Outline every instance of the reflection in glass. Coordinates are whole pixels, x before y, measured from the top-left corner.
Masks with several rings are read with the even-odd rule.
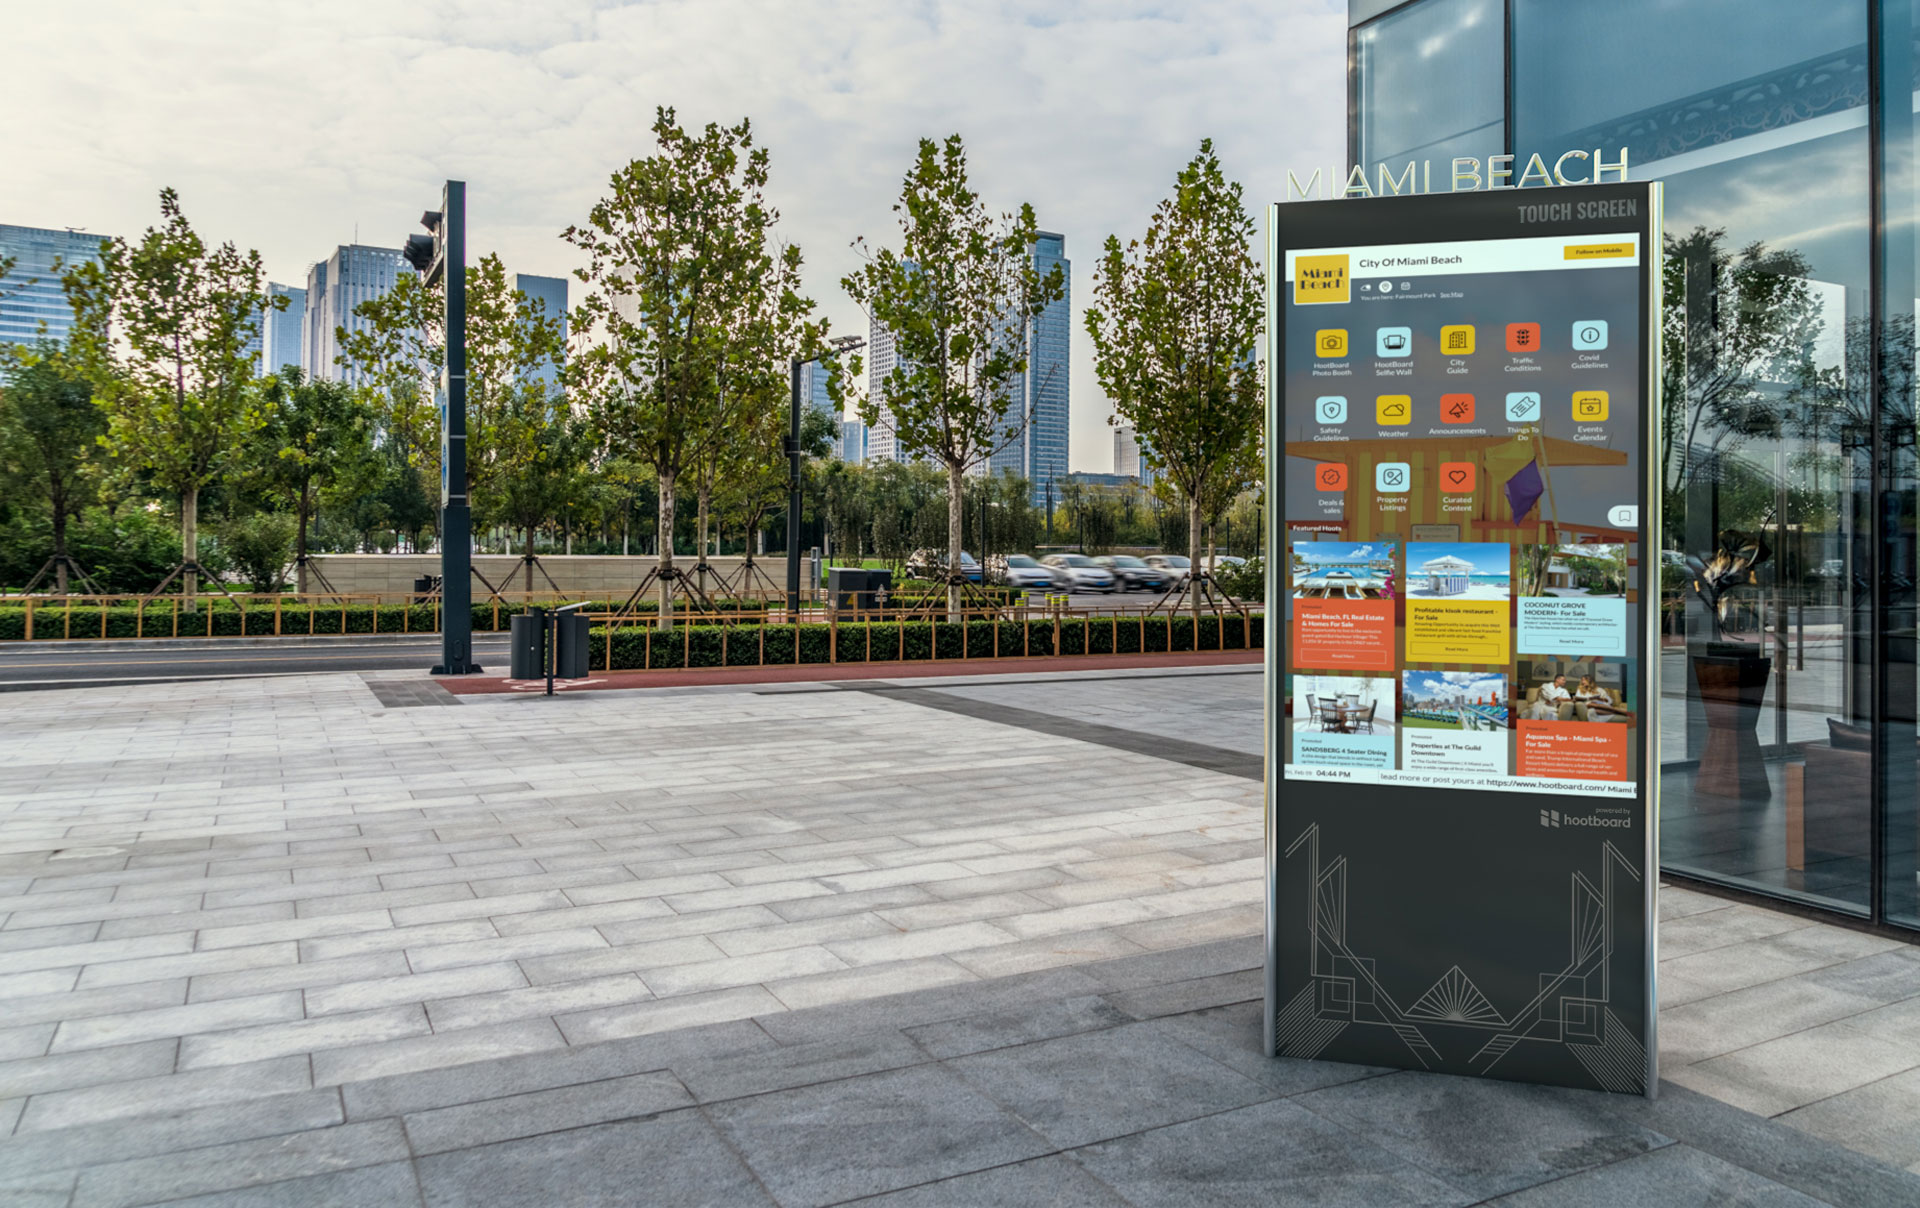
[[[1501,153],[1504,141],[1504,90],[1502,72],[1486,70],[1504,59],[1504,12],[1501,0],[1428,0],[1374,21],[1354,32],[1354,83],[1358,100],[1355,163],[1365,165],[1370,179],[1377,180],[1376,164],[1399,167],[1409,160],[1431,160],[1438,179],[1456,156],[1484,157]]]

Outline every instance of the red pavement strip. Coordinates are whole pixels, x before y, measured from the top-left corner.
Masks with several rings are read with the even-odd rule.
[[[555,680],[555,691],[682,687],[723,684],[767,684],[875,679],[927,678],[999,674],[1260,664],[1262,649],[1217,652],[1098,656],[1068,656],[902,663],[774,665],[770,666],[600,672],[582,681]],[[437,682],[455,695],[544,692],[545,680],[510,680],[503,677],[439,677]]]

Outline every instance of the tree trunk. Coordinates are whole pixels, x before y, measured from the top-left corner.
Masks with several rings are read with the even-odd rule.
[[[182,562],[186,567],[182,575],[183,591],[186,597],[186,611],[191,612],[196,611],[198,587],[197,560],[197,514],[198,488],[192,488],[182,493],[181,515]]]
[[[1189,588],[1191,611],[1195,627],[1195,640],[1197,649],[1202,577],[1205,572],[1201,557],[1202,520],[1200,503],[1197,495],[1190,495],[1188,501],[1188,537],[1190,569]]]
[[[52,494],[52,521],[53,551],[55,559],[55,585],[57,593],[64,595],[69,591],[66,533],[67,529],[67,514],[65,492],[57,487]]]
[[[664,574],[673,570],[673,542],[675,499],[675,474],[664,470],[659,475],[658,508],[658,564],[663,576],[659,581],[657,627],[664,630],[672,628],[672,580]]]
[[[298,504],[296,547],[296,591],[303,596],[308,592],[308,529],[310,506],[310,483],[303,479]]]
[[[630,555],[630,525],[627,518],[623,514],[622,521],[622,555],[626,556]]]
[[[963,596],[959,577],[963,572],[961,557],[963,540],[964,500],[964,465],[957,461],[948,462],[948,544],[946,569],[948,578],[948,621],[962,620]]]

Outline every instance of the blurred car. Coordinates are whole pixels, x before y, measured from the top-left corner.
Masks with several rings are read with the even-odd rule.
[[[1143,559],[1147,564],[1168,574],[1174,581],[1174,586],[1184,586],[1190,577],[1191,565],[1189,560],[1185,555],[1163,554],[1151,554]]]
[[[1112,593],[1118,589],[1115,578],[1109,570],[1096,564],[1092,558],[1078,554],[1053,554],[1041,559],[1042,565],[1065,572],[1072,591],[1098,591]]]
[[[990,559],[991,576],[994,581],[1010,587],[1038,590],[1069,589],[1071,584],[1068,578],[1030,556],[1020,553]]]
[[[1112,572],[1121,591],[1151,590],[1166,591],[1174,581],[1166,570],[1152,566],[1141,558],[1127,555],[1100,556],[1093,561]]]
[[[911,554],[906,563],[906,574],[911,578],[944,581],[946,577],[946,552],[941,550],[921,549]],[[974,583],[984,583],[984,572],[979,563],[967,552],[961,551],[961,571],[968,581]]]
[[[1209,576],[1217,575],[1222,571],[1234,566],[1244,565],[1246,559],[1236,556],[1223,554],[1214,556],[1206,561]]]

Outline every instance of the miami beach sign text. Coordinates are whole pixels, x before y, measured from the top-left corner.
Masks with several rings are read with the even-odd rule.
[[[1617,162],[1606,162],[1603,151],[1566,150],[1549,165],[1538,152],[1530,156],[1516,178],[1513,168],[1516,155],[1452,158],[1450,178],[1443,174],[1443,192],[1472,191],[1601,183],[1607,179],[1628,180],[1628,152],[1622,147]],[[1356,164],[1346,176],[1344,185],[1333,184],[1341,178],[1338,169],[1314,169],[1303,184],[1293,170],[1287,170],[1288,201],[1434,193],[1433,160],[1408,161],[1397,175],[1385,162],[1376,166],[1376,178],[1370,181],[1364,167]]]

